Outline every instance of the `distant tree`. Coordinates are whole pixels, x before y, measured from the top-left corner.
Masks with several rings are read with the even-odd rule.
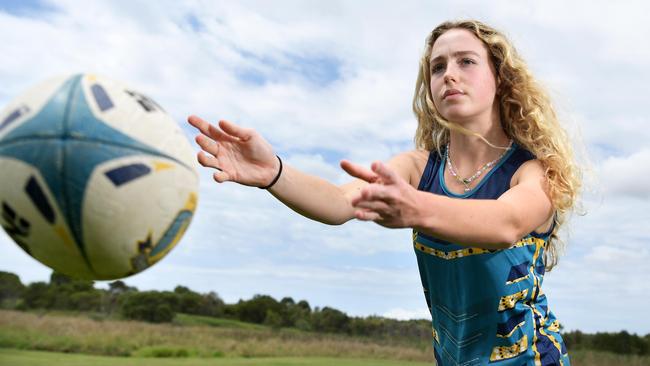
[[[6,303],[8,307],[14,307],[19,298],[21,297],[25,289],[25,287],[22,283],[17,275],[8,272],[0,271],[0,305],[4,306]]]
[[[570,350],[589,349],[593,349],[592,341],[593,336],[582,332],[579,329],[574,331],[568,332],[563,333],[562,336],[565,342],[566,347]]]
[[[238,318],[243,321],[260,324],[264,323],[268,311],[270,310],[280,315],[282,311],[282,305],[269,295],[256,295],[250,300],[246,301],[240,300],[236,305]]]
[[[70,276],[54,271],[53,271],[50,276],[50,280],[49,284],[51,285],[55,285],[59,286],[68,284],[72,282],[72,278]]]
[[[183,286],[179,285],[175,287],[174,292],[174,293],[179,294],[193,293],[193,291],[189,289],[190,288]]]
[[[349,334],[357,336],[365,336],[383,339],[389,339],[394,342],[398,342],[401,340],[408,340],[419,339],[426,340],[430,338],[431,334],[431,329],[430,322],[426,320],[401,320],[392,319],[376,316],[370,316],[363,318],[357,317],[350,319],[349,330]]]
[[[180,312],[190,314],[203,315],[201,314],[203,298],[199,293],[189,291],[184,293],[175,293],[178,299],[178,308],[174,310]]]
[[[635,339],[635,343],[633,351],[635,354],[642,355],[650,355],[650,342],[648,342],[646,338],[638,337]]]
[[[86,291],[74,292],[70,294],[70,308],[68,309],[83,311],[98,311],[101,309],[102,301],[102,295],[100,291],[96,290]]]
[[[128,293],[121,297],[121,312],[124,317],[128,319],[141,320],[155,323],[170,322],[175,317],[174,306],[173,293],[163,293],[156,291],[147,291],[145,292],[136,292]]]
[[[187,287],[178,285],[175,288],[173,292],[177,298],[177,307],[173,309],[177,312],[191,314],[209,316],[221,316],[224,312],[224,303],[214,291],[207,294],[201,294],[193,291]]]
[[[115,281],[111,282],[110,281],[108,290],[104,293],[102,298],[101,305],[102,312],[108,314],[112,314],[116,313],[120,311],[120,297],[133,292],[137,292],[137,288],[129,286],[124,282],[120,280]]]
[[[98,311],[101,309],[101,304],[102,292],[94,288],[94,281],[91,280],[79,279],[54,271],[53,271],[50,277],[50,281],[47,292],[48,304],[46,308],[53,309],[67,310]]]
[[[365,318],[355,318],[351,319],[350,324],[350,330],[351,334],[358,336],[384,336],[384,327],[385,323],[383,319],[378,317],[367,317]]]
[[[264,324],[271,327],[273,329],[280,329],[283,325],[283,319],[281,315],[274,311],[270,309],[268,309],[264,320]]]
[[[290,297],[283,297],[280,302],[283,306],[288,307],[295,305],[295,301]]]
[[[223,311],[223,315],[225,318],[234,319],[239,319],[238,309],[240,304],[243,300],[241,300],[237,303],[231,304],[224,304]]]
[[[311,308],[309,304],[306,300],[300,300],[296,305],[300,308],[307,311],[307,312],[311,313]]]
[[[310,318],[298,318],[294,323],[294,327],[300,330],[307,331],[311,331],[313,330],[312,325]]]
[[[312,324],[312,328],[317,331],[336,333],[349,333],[350,318],[344,313],[336,309],[329,307],[325,307],[321,310],[316,310],[311,314]]]
[[[625,330],[618,333],[600,333],[600,332],[590,336],[592,339],[590,348],[596,350],[612,352],[620,354],[626,354],[645,355],[649,353],[649,346],[645,339],[635,334],[631,334]]]
[[[137,289],[138,288],[129,286],[121,280],[117,280],[110,283],[109,284],[109,292],[113,294],[118,294],[118,295],[123,293],[137,291]]]
[[[303,300],[295,304],[291,298],[284,298],[281,302],[284,306],[282,315],[283,321],[283,326],[288,327],[295,327],[302,330],[311,330],[311,310],[308,303]]]
[[[219,297],[217,293],[213,292],[211,292],[202,295],[201,300],[199,311],[199,315],[211,316],[216,317],[221,317],[225,315],[225,308],[226,306],[223,300]]]
[[[50,296],[49,287],[47,283],[43,282],[35,282],[28,285],[23,293],[23,306],[29,309],[45,308],[49,308],[52,302]]]

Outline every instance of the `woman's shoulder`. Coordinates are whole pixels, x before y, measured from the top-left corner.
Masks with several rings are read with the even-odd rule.
[[[546,174],[543,164],[537,159],[531,159],[522,163],[517,169],[514,173],[512,177],[510,186],[512,187],[525,180],[530,179],[544,179]]]
[[[397,170],[400,175],[412,185],[417,185],[425,168],[431,152],[423,149],[417,149],[399,153],[392,158],[389,162],[389,164],[393,169]]]
[[[516,185],[524,179],[531,177],[544,177],[545,173],[545,170],[542,164],[535,156],[532,152],[522,147],[518,147],[509,162],[514,165],[512,177],[510,181],[510,186],[512,187]]]
[[[408,160],[414,163],[416,163],[423,160],[425,163],[428,158],[430,154],[430,151],[422,149],[416,149],[412,150],[406,151],[396,154],[394,158],[398,158]]]

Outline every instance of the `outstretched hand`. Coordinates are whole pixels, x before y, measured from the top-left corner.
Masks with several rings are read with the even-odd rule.
[[[413,227],[418,220],[418,211],[417,200],[418,192],[395,171],[382,162],[373,162],[370,170],[359,165],[343,160],[340,165],[349,175],[370,183],[362,188],[357,196],[352,198],[351,203],[355,209],[355,217],[360,220],[367,221],[373,221],[380,225],[391,228],[400,228]]]
[[[254,129],[240,127],[233,123],[223,120],[219,121],[218,126],[213,125],[197,116],[190,116],[187,121],[201,132],[194,138],[202,150],[197,155],[198,162],[203,166],[217,169],[213,176],[216,181],[220,183],[227,181],[231,181],[246,185],[259,187],[267,185],[277,173],[279,166],[279,162],[276,158],[271,145],[258,133]]]

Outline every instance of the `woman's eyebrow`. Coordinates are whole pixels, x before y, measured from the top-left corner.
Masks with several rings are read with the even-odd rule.
[[[476,52],[471,50],[464,50],[462,51],[458,51],[453,53],[452,56],[456,57],[468,54],[476,55],[474,56],[479,57],[481,56]],[[431,59],[431,62],[433,62],[444,59],[446,57],[442,55],[439,55]]]

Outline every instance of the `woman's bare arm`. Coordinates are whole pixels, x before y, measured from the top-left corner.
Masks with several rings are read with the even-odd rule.
[[[203,151],[198,153],[198,160],[203,166],[218,169],[213,178],[219,183],[230,181],[254,187],[264,187],[272,181],[280,169],[280,164],[270,144],[255,130],[241,127],[226,121],[221,121],[215,126],[196,116],[190,116],[187,121],[201,132],[195,139]],[[296,212],[306,217],[323,223],[335,225],[344,223],[355,217],[351,200],[368,182],[360,179],[338,186],[318,177],[304,173],[284,163],[280,177],[269,190],[272,195]],[[411,151],[396,156],[387,163],[398,175],[410,181],[414,167],[414,157]],[[369,181],[379,181],[377,177],[369,177]]]
[[[407,184],[389,167],[379,162],[373,163],[372,172],[382,177],[383,184],[373,183],[363,187],[357,196],[352,199],[356,217],[361,220],[372,221],[387,227],[398,228],[409,227],[426,234],[445,240],[464,245],[482,247],[488,249],[499,249],[508,247],[549,220],[552,215],[553,208],[544,183],[544,171],[539,161],[530,161],[521,166],[517,182],[497,200],[465,199],[452,198],[420,191]],[[360,166],[352,165],[346,169],[350,175],[361,178],[369,174],[368,170]]]

